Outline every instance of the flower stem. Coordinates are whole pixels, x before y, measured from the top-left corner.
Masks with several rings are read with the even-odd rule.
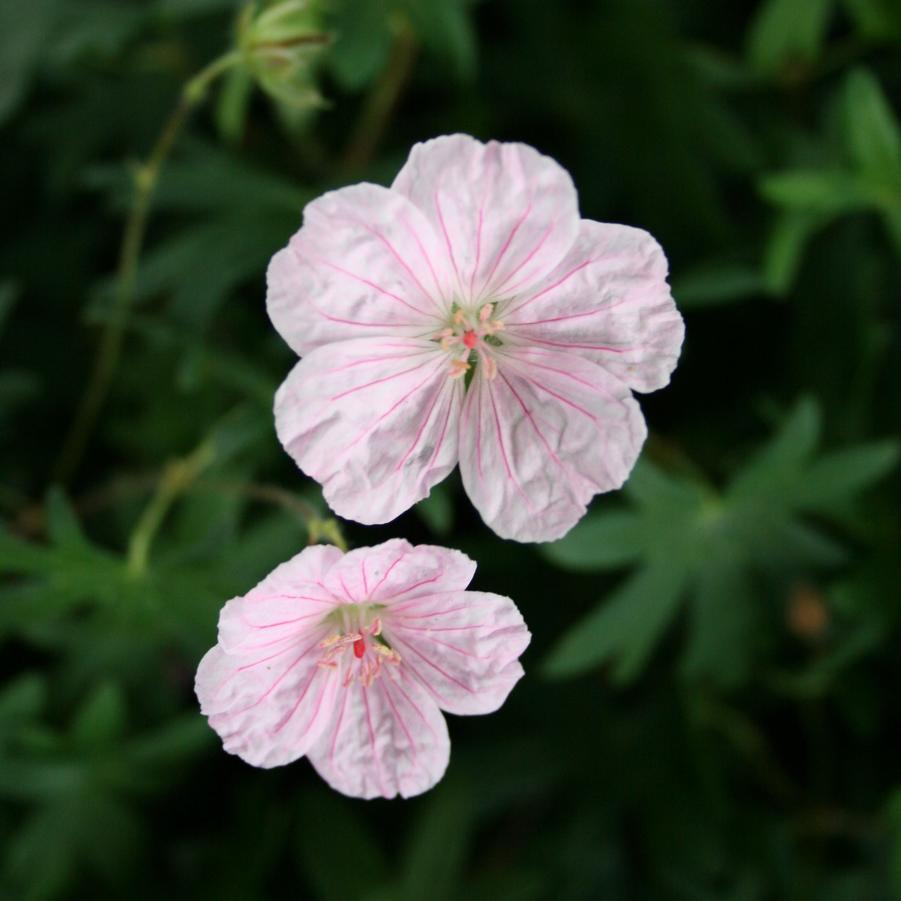
[[[150,548],[155,537],[173,503],[183,492],[187,490],[204,469],[212,462],[215,456],[214,448],[210,442],[204,442],[196,450],[186,457],[172,461],[165,468],[155,491],[130,537],[127,556],[127,568],[130,574],[139,578],[146,572]]]
[[[353,170],[363,167],[371,158],[383,135],[412,71],[418,48],[415,32],[405,17],[399,17],[395,23],[395,36],[390,58],[387,66],[365,102],[360,119],[347,147],[344,152],[341,164],[344,170]]]
[[[123,232],[117,271],[115,298],[112,314],[105,325],[90,380],[63,444],[54,472],[55,479],[63,484],[74,474],[81,462],[94,426],[108,394],[120,358],[128,316],[133,300],[138,265],[145,235],[149,211],[161,169],[181,130],[193,110],[204,98],[209,87],[218,76],[241,60],[238,51],[230,51],[212,62],[186,83],[175,107],[163,127],[146,161],[138,166],[134,173],[133,197]]]

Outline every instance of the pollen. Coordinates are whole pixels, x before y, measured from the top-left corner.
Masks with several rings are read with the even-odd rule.
[[[450,377],[455,379],[463,377],[471,368],[471,365],[466,361],[459,359],[455,359],[451,361],[451,370]]]
[[[379,612],[381,604],[342,604],[325,618],[324,622],[338,630],[321,640],[318,647],[324,652],[317,663],[320,668],[339,671],[338,678],[345,687],[357,682],[369,687],[379,675],[384,664],[398,665],[402,659],[383,636],[383,621]]]
[[[497,304],[489,301],[478,308],[464,308],[455,304],[447,326],[438,332],[433,339],[438,342],[441,348],[451,356],[449,377],[453,379],[465,378],[467,388],[475,365],[479,365],[481,371],[489,381],[497,377],[497,363],[493,351],[504,344],[496,335],[504,329],[504,322],[493,318]]]

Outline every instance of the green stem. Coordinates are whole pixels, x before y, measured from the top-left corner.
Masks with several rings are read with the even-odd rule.
[[[187,490],[200,474],[214,460],[215,452],[211,443],[205,442],[187,457],[170,462],[166,467],[155,492],[140,518],[130,538],[127,556],[127,569],[133,576],[140,577],[146,572],[150,548],[155,537],[173,503],[183,492]]]
[[[365,103],[359,122],[343,155],[342,166],[346,171],[364,167],[375,151],[412,71],[418,47],[414,30],[405,17],[399,17],[395,25],[395,37],[389,62]]]
[[[161,169],[179,133],[195,107],[203,100],[210,85],[219,75],[240,61],[240,53],[232,51],[214,61],[186,83],[176,106],[164,126],[146,162],[138,166],[134,174],[134,193],[123,233],[116,279],[116,290],[113,311],[104,328],[91,377],[61,451],[54,473],[55,479],[64,483],[75,473],[82,459],[98,416],[104,404],[120,359],[128,316],[133,300],[138,265],[145,235],[149,211]]]

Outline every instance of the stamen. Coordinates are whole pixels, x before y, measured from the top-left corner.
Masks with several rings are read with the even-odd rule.
[[[467,388],[473,372],[473,366],[478,362],[481,366],[486,378],[492,381],[497,375],[497,362],[489,357],[486,351],[493,347],[500,347],[503,342],[494,335],[504,329],[504,322],[492,319],[497,302],[486,302],[477,309],[461,307],[454,304],[450,320],[451,325],[440,330],[433,340],[437,341],[442,349],[451,355],[449,377],[455,379],[465,378]],[[470,353],[474,353],[479,356],[470,361]]]
[[[463,377],[471,367],[469,363],[463,360],[457,359],[451,361],[451,372],[450,377],[456,379]]]
[[[346,687],[356,681],[365,686],[372,685],[386,661],[396,665],[400,658],[383,636],[383,619],[377,612],[384,606],[376,603],[358,604],[342,604],[325,618],[324,623],[334,624],[338,631],[328,635],[318,643],[322,653],[316,665],[326,671],[335,670],[340,673],[341,684]]]

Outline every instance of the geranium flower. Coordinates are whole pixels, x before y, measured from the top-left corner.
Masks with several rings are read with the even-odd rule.
[[[302,358],[276,394],[275,409],[278,437],[303,471],[322,484],[326,500],[340,516],[368,524],[389,522],[422,498],[459,463],[464,487],[486,523],[500,535],[526,542],[560,538],[580,519],[591,496],[623,485],[646,437],[645,422],[631,391],[649,392],[667,384],[683,340],[683,324],[666,284],[667,264],[659,245],[643,230],[579,219],[576,191],[566,170],[525,144],[482,143],[461,134],[417,144],[390,189],[364,183],[325,194],[305,207],[303,227],[272,260],[268,272],[268,311],[279,333]]]
[[[312,546],[281,565],[245,596],[228,601],[220,614],[218,642],[204,657],[197,671],[196,688],[202,711],[222,739],[226,750],[259,767],[280,766],[306,755],[322,777],[339,792],[362,798],[417,795],[436,784],[448,765],[450,743],[442,710],[456,714],[483,714],[497,710],[524,672],[518,660],[531,638],[513,601],[500,595],[466,590],[475,572],[475,563],[459,551],[392,540],[378,546],[344,553],[332,546]]]

